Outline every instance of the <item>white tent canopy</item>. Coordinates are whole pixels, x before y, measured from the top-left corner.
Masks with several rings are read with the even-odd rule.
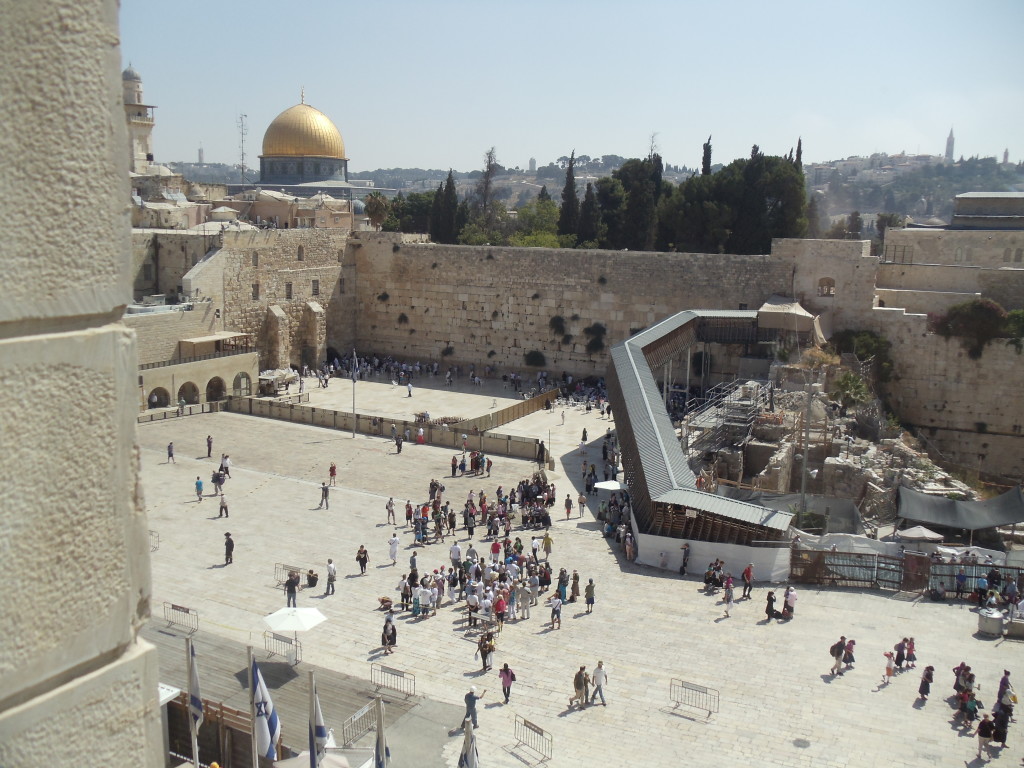
[[[900,538],[904,540],[921,541],[943,541],[943,535],[930,530],[922,526],[916,526],[911,528],[897,532]]]
[[[796,332],[813,332],[816,343],[824,343],[825,339],[817,318],[802,307],[796,299],[773,294],[766,301],[758,310],[758,325],[762,328],[771,328]]]

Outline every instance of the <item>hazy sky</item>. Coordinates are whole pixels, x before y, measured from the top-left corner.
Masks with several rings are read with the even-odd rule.
[[[829,0],[575,2],[571,0],[439,0],[248,2],[121,0],[122,57],[142,75],[145,101],[157,105],[154,148],[157,161],[195,160],[201,143],[207,162],[239,162],[238,114],[247,114],[246,164],[257,168],[264,130],[277,114],[299,102],[302,86],[308,103],[326,113],[342,132],[352,172],[393,167],[476,169],[492,145],[502,165],[526,167],[531,156],[541,165],[567,154],[645,156],[653,135],[665,162],[699,167],[702,144],[711,133],[715,163],[748,156],[752,143],[771,154],[786,153],[802,135],[805,162],[822,161],[879,151],[942,154],[951,125],[956,133],[956,155],[1024,157],[1024,1],[895,0],[848,3]]]

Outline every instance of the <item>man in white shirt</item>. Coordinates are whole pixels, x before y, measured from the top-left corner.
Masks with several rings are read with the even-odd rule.
[[[325,595],[335,594],[336,567],[332,559],[328,559],[326,568],[327,574],[327,582]]]
[[[460,545],[456,542],[452,546],[450,549],[450,557],[453,567],[457,569],[461,567],[462,557],[462,553]]]
[[[531,544],[534,562],[539,564],[539,559],[538,555],[541,547],[541,543],[537,536],[533,536]]]
[[[603,666],[603,661],[599,661],[597,666],[592,675],[592,680],[594,685],[594,689],[590,699],[590,704],[594,704],[599,695],[601,699],[602,705],[606,706],[605,698],[603,692],[603,685],[607,682],[608,678],[607,670]]]
[[[389,541],[389,556],[392,561],[393,566],[397,564],[397,555],[400,541],[396,530]]]

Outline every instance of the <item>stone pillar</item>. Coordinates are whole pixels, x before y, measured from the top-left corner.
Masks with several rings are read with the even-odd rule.
[[[5,295],[0,307],[0,379],[8,396],[0,399],[0,428],[6,448],[0,459],[4,481],[0,496],[5,554],[0,565],[7,586],[0,608],[0,764],[8,768],[84,765],[163,766],[156,651],[136,635],[151,610],[148,535],[138,474],[138,448],[135,436],[137,358],[134,333],[120,322],[131,295],[127,139],[122,103],[116,0],[0,0],[4,44],[0,50],[0,119],[0,206],[7,216],[0,253]],[[49,209],[57,198],[78,203],[40,227],[36,211]],[[45,107],[24,98],[25,84],[46,97]]]

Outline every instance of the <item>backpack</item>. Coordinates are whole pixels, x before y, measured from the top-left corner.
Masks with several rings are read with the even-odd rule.
[[[829,652],[831,657],[835,657],[845,645],[841,642],[837,642],[831,647]]]

